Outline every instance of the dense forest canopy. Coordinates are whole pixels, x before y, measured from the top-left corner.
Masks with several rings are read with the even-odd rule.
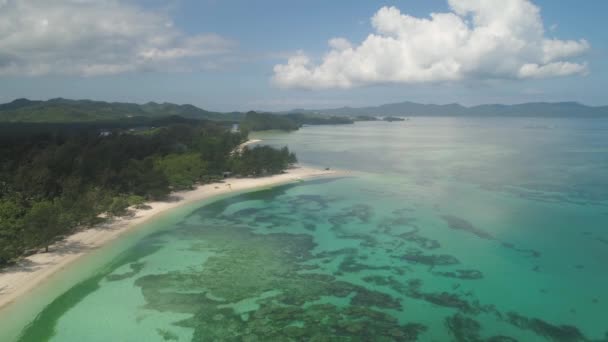
[[[80,227],[97,223],[102,216],[124,215],[128,206],[143,204],[146,200],[163,199],[173,190],[191,189],[197,183],[211,182],[220,179],[226,170],[242,176],[257,176],[281,172],[296,161],[295,155],[286,148],[280,149],[263,146],[240,149],[236,148],[247,139],[247,131],[232,131],[229,124],[170,117],[142,121],[132,120],[104,123],[28,124],[0,124],[0,236],[0,265],[8,263],[27,252],[49,246],[55,239]]]
[[[351,124],[355,123],[352,119],[344,117],[325,116],[310,114],[293,113],[280,115],[281,114],[261,113],[251,111],[246,113],[240,124],[243,129],[252,131],[275,130],[282,130],[291,131],[296,130],[305,125],[326,125],[347,124]]]

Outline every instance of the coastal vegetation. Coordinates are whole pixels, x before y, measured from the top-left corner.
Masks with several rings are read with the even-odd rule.
[[[355,122],[350,118],[346,117],[332,116],[328,116],[317,114],[291,113],[286,115],[289,119],[298,123],[301,125],[335,125],[352,124]]]
[[[242,130],[256,131],[271,130],[276,130],[293,131],[299,129],[302,125],[285,116],[268,113],[259,113],[254,111],[246,112],[245,118],[241,121],[240,126]]]
[[[384,117],[383,120],[384,121],[390,122],[401,121],[405,121],[405,119],[404,118],[389,116],[388,117]]]
[[[359,115],[353,118],[354,121],[376,121],[380,120],[378,118],[374,116],[363,115]]]
[[[250,111],[244,117],[240,124],[242,129],[253,131],[272,130],[276,130],[293,131],[298,129],[305,125],[331,125],[354,124],[353,120],[347,117],[327,116],[312,114],[292,113],[286,114],[261,113]]]
[[[226,171],[241,176],[257,176],[280,173],[296,161],[296,156],[286,148],[277,149],[266,146],[238,149],[247,138],[247,132],[229,130],[230,124],[173,117],[146,121],[155,125],[136,127],[132,125],[140,121],[77,124],[73,123],[49,125],[12,123],[0,125],[0,156],[0,213],[0,265],[6,264],[25,254],[48,248],[56,239],[81,227],[97,223],[104,217],[126,215],[128,206],[141,206],[145,201],[164,199],[171,191],[189,189],[197,184],[218,181]],[[156,124],[167,123],[161,127]]]

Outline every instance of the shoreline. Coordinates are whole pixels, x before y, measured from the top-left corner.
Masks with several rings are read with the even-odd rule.
[[[18,302],[20,298],[34,290],[58,272],[68,267],[77,260],[119,238],[124,234],[137,228],[160,214],[175,208],[227,194],[272,187],[325,176],[338,175],[338,171],[317,169],[305,167],[295,167],[282,174],[257,178],[226,178],[224,182],[201,185],[192,190],[175,192],[170,195],[170,200],[145,203],[151,208],[145,209],[133,209],[130,215],[112,220],[108,222],[79,231],[52,245],[48,253],[38,253],[19,260],[16,265],[10,266],[0,271],[0,311]]]

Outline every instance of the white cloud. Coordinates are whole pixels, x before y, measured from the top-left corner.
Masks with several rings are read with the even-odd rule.
[[[329,46],[334,49],[339,51],[351,49],[352,48],[352,44],[346,39],[342,38],[334,38],[330,40],[329,41]]]
[[[69,74],[90,76],[146,70],[160,70],[173,71],[197,69],[217,65],[217,59],[234,48],[235,43],[215,34],[188,35],[176,28],[170,18],[162,13],[139,7],[128,1],[112,0],[0,0],[0,76],[13,75]]]
[[[287,88],[347,88],[369,84],[388,83],[410,83],[452,81],[471,79],[531,78],[562,76],[587,73],[587,64],[574,62],[568,59],[582,54],[590,48],[586,40],[572,41],[547,38],[538,7],[527,0],[448,0],[452,12],[445,13],[432,13],[429,18],[418,18],[404,14],[394,7],[382,7],[370,20],[375,31],[356,47],[343,38],[335,38],[329,41],[330,49],[319,64],[315,64],[308,56],[301,52],[290,57],[286,64],[275,65],[273,81],[278,85]]]
[[[583,74],[587,72],[587,65],[567,62],[555,62],[542,65],[534,64],[532,63],[523,65],[520,69],[518,75],[521,78],[542,78],[560,76],[564,76],[576,74]]]

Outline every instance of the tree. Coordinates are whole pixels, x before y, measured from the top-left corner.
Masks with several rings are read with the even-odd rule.
[[[111,215],[116,216],[122,216],[126,214],[127,212],[127,208],[129,207],[129,203],[127,199],[125,197],[119,196],[115,197],[110,205],[108,210]]]
[[[0,222],[3,222],[0,225],[0,265],[10,261],[18,256],[22,247],[23,243],[21,240],[22,236],[24,210],[12,200],[0,200]]]
[[[49,246],[53,241],[55,237],[62,233],[65,229],[60,224],[59,215],[60,211],[57,205],[51,201],[41,201],[33,204],[32,208],[28,212],[25,217],[25,224],[26,240],[31,247],[45,246],[45,252],[49,252]]]
[[[120,193],[133,194],[152,199],[161,199],[169,193],[169,182],[163,172],[154,167],[154,159],[150,157],[143,160],[130,160],[125,168],[120,171],[120,180],[118,189]]]
[[[94,224],[102,220],[100,213],[124,214],[129,205],[141,205],[146,200],[164,198],[171,189],[187,189],[197,182],[221,179],[225,170],[246,176],[258,176],[281,172],[297,159],[287,148],[279,150],[267,146],[245,149],[239,153],[233,153],[236,147],[247,139],[248,126],[242,123],[240,132],[231,132],[229,124],[172,117],[150,121],[134,118],[116,122],[41,124],[0,124],[0,264],[5,264],[18,257],[28,248],[49,247],[55,238],[80,226]],[[249,118],[258,127],[281,127],[285,129],[297,129],[299,124],[284,116],[250,113]],[[130,127],[155,127],[144,131],[130,131]],[[112,134],[100,135],[100,131],[111,131]]]
[[[189,153],[185,154],[171,154],[156,160],[155,167],[163,173],[168,180],[170,185],[175,189],[190,189],[206,172],[206,165],[201,158],[199,154],[195,153]]]
[[[286,146],[279,150],[278,150],[269,146],[256,146],[252,148],[245,147],[239,154],[233,156],[232,165],[232,170],[236,173],[245,176],[261,176],[267,174],[277,174],[283,172],[289,165],[294,163],[297,161],[294,154],[290,152]]]

